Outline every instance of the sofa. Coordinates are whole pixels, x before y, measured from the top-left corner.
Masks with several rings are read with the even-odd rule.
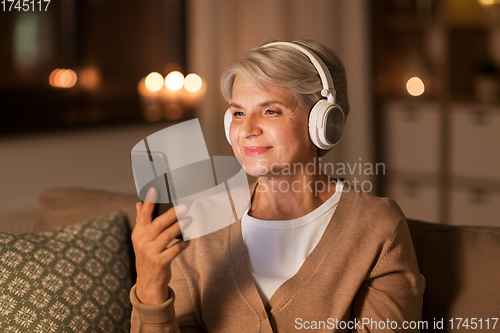
[[[127,293],[135,280],[134,257],[129,235],[134,225],[136,196],[82,188],[56,188],[44,191],[38,197],[41,214],[31,233],[17,234],[0,232],[0,332],[129,332],[130,306]],[[418,221],[408,220],[409,225],[421,272],[427,278],[422,313],[421,331],[460,332],[471,330],[475,332],[489,332],[500,330],[500,323],[496,323],[500,315],[500,227],[475,227],[442,225]]]

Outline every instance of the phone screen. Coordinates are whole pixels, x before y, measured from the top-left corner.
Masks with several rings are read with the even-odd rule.
[[[173,197],[172,193],[173,189],[169,186],[168,173],[162,172],[168,170],[169,170],[167,158],[163,153],[157,152],[148,153],[147,151],[132,151],[131,156],[136,184],[137,189],[140,186],[137,181],[137,170],[152,170],[153,179],[143,185],[139,192],[139,198],[144,202],[147,192],[151,187],[155,187],[158,193],[158,195],[152,215],[153,220],[173,207]],[[177,239],[182,239],[182,236],[178,236]]]

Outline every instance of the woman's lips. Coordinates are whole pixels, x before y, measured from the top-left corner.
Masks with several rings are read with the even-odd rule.
[[[244,146],[245,155],[248,156],[255,156],[266,152],[273,147],[261,146]]]

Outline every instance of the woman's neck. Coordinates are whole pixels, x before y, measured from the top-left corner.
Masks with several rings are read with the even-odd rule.
[[[305,215],[316,209],[335,193],[336,189],[332,179],[324,175],[312,175],[302,174],[300,175],[283,176],[281,175],[270,177],[260,177],[253,198],[251,207],[248,213],[253,217],[266,220],[287,220],[297,218]]]

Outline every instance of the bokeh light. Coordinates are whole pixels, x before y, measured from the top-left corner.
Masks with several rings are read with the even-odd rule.
[[[174,103],[167,105],[167,106],[165,110],[164,117],[169,120],[177,120],[181,118],[183,114],[183,110],[181,106],[178,104]]]
[[[187,91],[192,92],[196,92],[200,90],[202,86],[202,82],[201,77],[196,74],[192,73],[188,75],[187,75],[184,81],[184,86]]]
[[[49,84],[54,87],[61,88],[70,88],[74,86],[76,84],[77,80],[77,75],[73,70],[69,69],[60,69],[58,68],[53,71],[49,77]]]
[[[163,113],[162,108],[158,105],[150,105],[146,107],[144,111],[144,115],[145,119],[149,121],[154,122],[161,120],[163,116],[162,111]]]
[[[479,0],[480,4],[485,5],[492,5],[497,1],[493,0]]]
[[[79,85],[85,88],[90,90],[98,88],[100,84],[101,80],[100,74],[97,68],[89,66],[81,70],[79,74]]]
[[[419,96],[423,94],[425,90],[425,86],[423,82],[420,78],[416,77],[412,77],[407,81],[406,86],[408,93],[413,96]]]
[[[63,71],[62,72],[59,78],[60,80],[60,86],[65,88],[69,88],[75,85],[77,80],[77,76],[75,72],[71,69],[67,69]]]
[[[162,75],[157,72],[152,72],[146,77],[145,82],[146,87],[151,91],[155,92],[160,90],[163,86],[163,79]]]
[[[183,74],[177,71],[172,71],[166,76],[165,81],[166,88],[171,91],[177,91],[179,90],[183,87],[184,83],[184,78]]]
[[[55,78],[59,71],[61,71],[62,70],[58,68],[54,70],[53,70],[50,75],[49,78],[49,84],[54,87],[58,87],[57,86]]]

